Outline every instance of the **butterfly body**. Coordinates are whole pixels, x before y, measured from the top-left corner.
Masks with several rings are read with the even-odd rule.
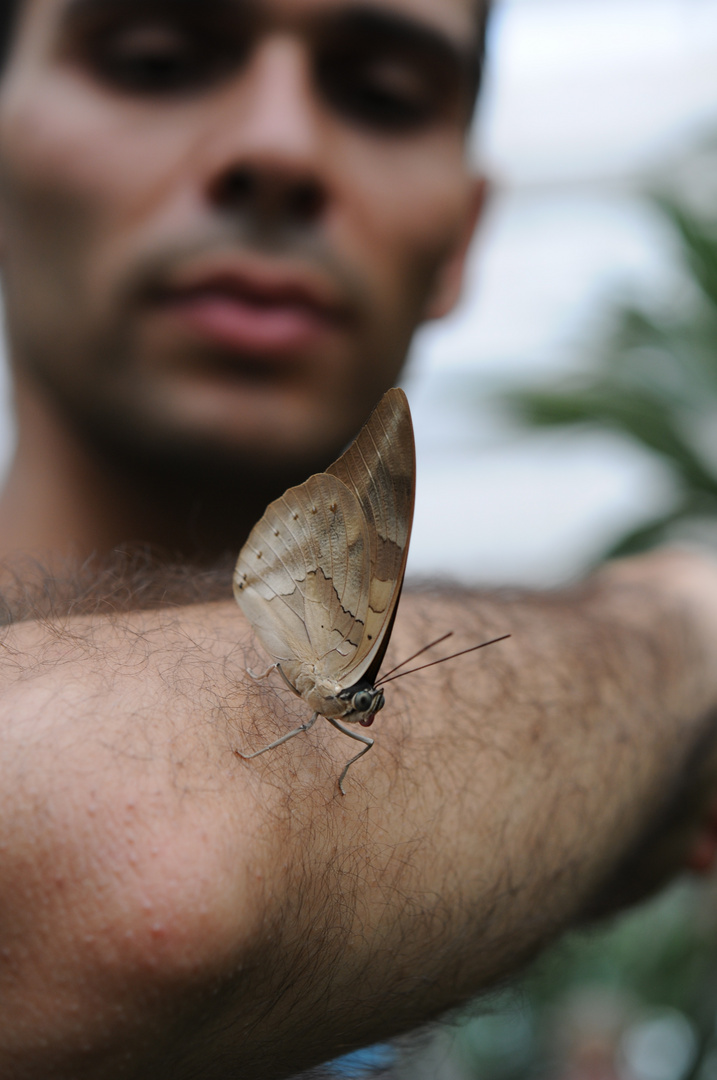
[[[312,725],[318,714],[366,747],[347,764],[338,783],[342,792],[347,767],[373,745],[373,741],[342,726],[352,722],[368,727],[385,702],[383,691],[374,685],[390,639],[404,576],[412,520],[415,486],[415,452],[409,408],[403,391],[393,389],[385,395],[350,448],[323,473],[317,474],[270,504],[240,552],[234,575],[234,590],[237,601],[287,684],[314,712],[311,720],[258,753],[275,746]]]
[[[301,670],[295,679],[290,678],[282,663],[281,672],[312,709],[327,719],[342,719],[348,722],[357,722],[370,727],[374,716],[383,706],[385,702],[384,694],[365,679],[348,688],[342,688],[339,683],[315,670]]]

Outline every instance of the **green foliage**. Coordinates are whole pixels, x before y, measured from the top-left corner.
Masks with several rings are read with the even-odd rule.
[[[686,1020],[695,1040],[695,1053],[674,1080],[714,1080],[717,1057],[717,928],[714,890],[679,886],[607,927],[564,940],[535,966],[516,992],[466,1022],[457,1034],[455,1052],[465,1076],[482,1080],[541,1080],[552,1075],[590,1075],[570,1070],[568,1043],[582,1012],[593,1019],[593,1033],[599,1030],[601,1009],[612,1017],[616,1068],[623,1036],[654,1015],[674,1015]],[[671,509],[625,535],[605,556],[638,552],[663,541],[688,524],[711,519],[717,523],[717,228],[674,201],[663,197],[654,203],[674,232],[686,271],[685,292],[657,312],[626,304],[614,313],[611,331],[589,356],[583,374],[555,385],[515,391],[503,397],[512,411],[534,428],[586,426],[617,432],[658,457],[672,476],[676,495]]]
[[[613,924],[567,939],[535,967],[528,981],[528,994],[544,1009],[569,994],[577,987],[587,984],[629,994],[645,1007],[671,1007],[687,1015],[701,1027],[707,1022],[712,1030],[717,999],[714,977],[716,973],[717,945],[713,912],[714,896],[711,891],[689,884],[681,883],[638,908],[615,919]]]
[[[706,1080],[703,1064],[715,1049],[717,1001],[717,937],[715,933],[714,890],[681,884],[608,925],[564,939],[532,968],[521,985],[492,1001],[478,1003],[479,1014],[467,1019],[455,1034],[451,1054],[462,1065],[459,1076],[479,1080],[539,1080],[564,1073],[567,1036],[577,1007],[586,1013],[593,1033],[600,1030],[600,1017],[594,1011],[609,1008],[615,1029],[610,1040],[617,1056],[622,1035],[650,1016],[672,1012],[686,1020],[695,1039],[695,1053],[686,1070],[665,1071],[676,1080]]]
[[[661,458],[674,477],[678,494],[672,509],[624,536],[606,556],[640,551],[666,539],[681,522],[717,516],[717,229],[672,200],[662,197],[654,202],[675,231],[694,292],[677,311],[650,312],[628,305],[615,312],[613,332],[594,357],[590,372],[560,386],[520,390],[506,396],[508,406],[534,428],[582,424],[597,426],[622,433]]]

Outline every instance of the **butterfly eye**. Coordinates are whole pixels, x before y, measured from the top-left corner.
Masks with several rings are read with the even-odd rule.
[[[365,712],[369,710],[373,704],[374,696],[371,692],[364,690],[356,693],[353,698],[352,705],[356,712]]]

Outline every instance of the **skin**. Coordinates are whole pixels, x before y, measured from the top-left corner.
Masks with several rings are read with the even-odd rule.
[[[280,1078],[356,1047],[415,1027],[511,974],[563,929],[636,898],[674,870],[696,828],[695,808],[714,781],[714,715],[717,702],[717,569],[691,556],[663,555],[615,567],[570,595],[496,600],[466,593],[403,598],[388,664],[393,664],[447,626],[465,641],[511,629],[510,642],[389,685],[387,704],[373,729],[378,744],[347,776],[345,798],[336,789],[349,741],[323,721],[270,754],[241,763],[232,750],[258,747],[308,715],[294,697],[248,679],[244,666],[257,660],[239,611],[227,604],[22,623],[6,632],[0,674],[0,905],[1,1074],[22,1080]]]
[[[191,73],[158,90],[148,78],[129,78],[127,56],[183,57],[190,31],[167,6],[118,3],[107,49],[98,48],[109,16],[81,19],[72,0],[30,0],[22,10],[17,40],[0,92],[0,233],[20,439],[1,507],[0,551],[104,552],[127,540],[149,541],[197,559],[235,550],[271,495],[329,463],[360,425],[383,390],[395,381],[417,322],[446,313],[456,300],[466,247],[479,209],[482,187],[464,165],[464,134],[473,90],[459,65],[476,30],[468,0],[393,0],[379,8],[441,38],[455,54],[447,66],[393,44],[382,64],[373,59],[362,81],[398,102],[395,121],[378,120],[368,104],[345,105],[346,88],[323,90],[315,74],[326,34],[351,39],[334,24],[358,9],[350,0],[269,0],[256,31],[237,29],[239,5],[223,16],[238,42],[217,61],[215,44],[194,48],[209,73]],[[181,297],[160,303],[156,293],[229,267],[258,290],[297,281],[318,293],[328,306],[299,334],[282,336],[277,324],[288,314],[274,296],[264,300],[263,338],[222,333]],[[204,520],[188,532],[187,508],[202,491]],[[190,5],[205,33],[214,5]],[[387,32],[370,30],[365,53],[383,43]],[[224,296],[225,319],[238,315]],[[217,301],[217,284],[204,290]]]
[[[396,375],[415,323],[450,309],[482,190],[464,167],[463,141],[470,96],[433,75],[421,93],[444,86],[429,120],[389,134],[355,115],[315,77],[320,50],[353,5],[342,0],[268,0],[245,62],[229,62],[211,82],[160,96],[108,83],[67,0],[27,0],[0,94],[0,231],[20,440],[0,510],[1,552],[39,554],[63,573],[36,586],[23,576],[4,592],[10,612],[0,655],[0,993],[0,1075],[21,1079],[282,1077],[361,1044],[412,1029],[509,975],[564,928],[635,898],[678,868],[698,840],[705,793],[711,790],[717,679],[717,570],[709,560],[674,553],[622,564],[564,596],[495,598],[460,591],[402,598],[387,666],[404,658],[445,628],[466,645],[510,630],[511,642],[391,685],[376,727],[377,745],[349,774],[345,799],[336,791],[348,741],[323,723],[270,754],[241,763],[233,750],[256,748],[307,719],[303,704],[248,679],[246,667],[262,663],[236,604],[182,604],[177,580],[161,564],[132,576],[69,583],[65,559],[140,538],[200,562],[236,547],[274,490],[327,463]],[[462,47],[474,26],[469,0],[382,0],[380,7]],[[176,28],[154,20],[124,36],[122,49],[176,50]],[[232,302],[214,278],[189,296],[178,285],[208,260],[233,266]],[[416,67],[392,54],[381,87],[415,91]],[[212,584],[193,567],[187,581],[206,601]],[[297,303],[297,277],[314,297]]]

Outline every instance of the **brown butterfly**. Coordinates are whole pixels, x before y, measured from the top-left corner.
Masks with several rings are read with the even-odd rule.
[[[310,729],[320,714],[345,735],[364,744],[363,749],[348,761],[337,782],[341,793],[348,768],[374,745],[374,740],[344,725],[352,722],[368,728],[386,701],[377,678],[391,635],[404,578],[413,515],[415,488],[415,449],[411,417],[405,394],[399,389],[388,390],[349,449],[323,473],[316,474],[269,505],[240,552],[234,574],[234,592],[239,605],[275,662],[261,678],[276,669],[288,687],[314,709],[311,719],[253,754],[234,751],[243,759],[253,758]],[[433,664],[395,674],[408,663],[448,637],[448,633],[423,648],[378,680],[382,684]],[[505,635],[435,661],[440,663],[504,639]]]
[[[345,766],[338,781],[340,792],[349,767],[372,747],[374,740],[345,726],[347,722],[369,727],[385,702],[383,691],[375,684],[391,635],[404,578],[413,515],[415,488],[415,445],[408,402],[402,390],[388,390],[349,449],[323,473],[316,474],[269,505],[239,554],[234,575],[234,594],[265,648],[276,661],[273,665],[293,692],[304,698],[314,711],[310,720],[253,754],[236,753],[244,759],[252,758],[309,729],[320,715],[345,734],[366,745]]]

